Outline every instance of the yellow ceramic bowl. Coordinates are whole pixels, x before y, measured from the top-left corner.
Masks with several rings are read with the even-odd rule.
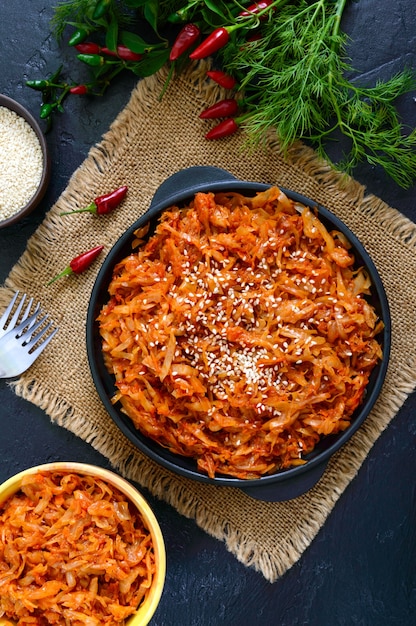
[[[139,511],[145,524],[151,533],[155,553],[156,573],[150,592],[135,614],[126,620],[126,626],[144,626],[149,623],[159,603],[164,585],[166,570],[166,557],[164,541],[157,519],[145,499],[129,482],[111,471],[93,465],[71,462],[55,462],[32,467],[17,474],[5,481],[0,487],[0,506],[11,496],[18,491],[22,483],[22,479],[28,475],[35,474],[40,471],[47,472],[66,471],[100,478],[119,490],[134,504]],[[0,626],[12,626],[12,622],[0,617]]]

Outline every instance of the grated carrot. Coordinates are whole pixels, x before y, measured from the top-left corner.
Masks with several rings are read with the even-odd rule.
[[[376,337],[384,326],[364,296],[370,293],[370,280],[364,268],[356,267],[349,245],[340,232],[329,232],[309,208],[294,202],[275,186],[250,199],[235,193],[200,193],[184,208],[174,206],[163,213],[153,235],[146,239],[145,228],[139,231],[131,254],[115,267],[109,290],[109,300],[98,317],[106,366],[115,377],[117,390],[112,402],[119,403],[138,430],[177,454],[196,458],[199,469],[212,477],[221,474],[250,479],[303,463],[321,437],[348,429],[352,413],[361,404],[371,371],[383,355]]]

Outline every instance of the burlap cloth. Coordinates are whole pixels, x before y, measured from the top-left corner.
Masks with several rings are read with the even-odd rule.
[[[78,435],[107,457],[119,473],[147,488],[157,497],[166,501],[182,514],[195,519],[200,527],[226,544],[227,548],[244,564],[253,567],[272,583],[295,563],[314,538],[378,437],[416,386],[416,335],[414,315],[416,308],[416,225],[374,196],[366,197],[364,188],[355,181],[336,174],[309,149],[298,144],[284,160],[274,139],[270,139],[264,149],[251,153],[242,150],[244,135],[238,134],[218,142],[207,142],[203,136],[210,124],[198,119],[199,112],[222,95],[221,90],[204,82],[204,67],[199,66],[173,81],[161,102],[159,98],[166,71],[138,83],[127,106],[117,117],[100,143],[92,148],[86,160],[73,175],[67,187],[28,243],[27,249],[0,290],[1,311],[16,287],[37,298],[59,326],[59,332],[40,359],[12,386],[17,394],[44,409],[54,422]],[[370,416],[352,439],[332,459],[320,482],[308,493],[285,503],[259,502],[234,489],[196,483],[170,473],[146,458],[122,435],[104,409],[94,387],[88,366],[85,342],[85,323],[89,298],[103,255],[85,274],[62,279],[47,288],[45,283],[78,254],[102,243],[108,251],[128,226],[147,209],[156,188],[172,173],[192,165],[211,165],[223,167],[239,178],[280,185],[300,192],[324,205],[345,221],[361,240],[374,260],[384,283],[391,306],[393,333],[391,360],[382,394]],[[129,190],[124,204],[108,216],[99,217],[87,214],[60,218],[60,212],[86,206],[94,197],[127,183]]]

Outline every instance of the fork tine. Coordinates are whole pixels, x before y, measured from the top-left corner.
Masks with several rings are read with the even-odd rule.
[[[57,332],[59,328],[55,328],[42,342],[33,352],[31,352],[29,356],[32,356],[34,361],[38,356],[45,348]],[[50,324],[49,323],[48,328],[52,325]],[[39,334],[37,338],[39,337],[40,333]]]
[[[31,310],[33,302],[33,298],[30,298],[30,300],[23,315],[21,319],[21,321],[23,321],[29,317],[29,314]],[[40,303],[38,302],[33,312],[33,314],[38,314],[40,310]]]
[[[58,328],[52,329],[53,324],[50,320],[48,314],[43,314],[38,303],[35,313],[23,320],[14,328],[2,334],[0,338],[0,378],[12,378],[20,375],[30,367],[56,334]],[[31,310],[27,305],[25,315]]]
[[[27,296],[24,292],[20,301],[15,310],[13,315],[9,321],[9,319],[20,292],[16,291],[12,299],[0,319],[0,336],[16,327],[20,315],[20,322],[22,322],[28,318],[33,304],[33,298],[30,299],[23,314],[21,315],[22,309]],[[33,313],[33,314],[38,313],[40,309],[40,305],[39,301]]]
[[[30,311],[32,307],[33,302],[33,298],[31,298],[29,302],[23,315],[22,316],[20,321],[23,322],[28,319]],[[38,302],[32,314],[32,317],[38,315],[40,312],[40,303]],[[34,323],[34,321],[28,325],[27,331],[28,330],[29,330]],[[16,323],[17,319],[16,317],[16,321],[12,320],[9,327],[13,328],[13,326],[12,322]],[[22,303],[23,305],[23,300]]]
[[[19,293],[19,291],[16,291],[15,295],[13,297],[8,306],[0,318],[0,327],[3,327],[6,323],[15,303]]]
[[[22,327],[23,332],[17,332],[15,335],[21,344],[25,346],[29,344],[31,339],[40,326],[47,320],[49,314],[45,314],[42,318],[36,320],[37,314],[35,314],[18,326]]]
[[[23,294],[21,299],[14,313],[12,318],[8,321],[8,319],[19,294],[19,291],[17,291],[8,306],[1,319],[2,324],[5,332],[6,332],[10,329],[14,328],[16,324],[23,306],[24,302],[26,298],[26,294]],[[7,326],[5,324],[8,322]]]
[[[15,338],[18,338],[21,332],[22,331],[27,328],[29,330],[28,326],[29,328],[32,324],[33,329],[33,325],[36,321],[37,316],[39,312],[37,312],[21,322],[7,333],[8,336],[10,334],[15,336]]]
[[[36,324],[29,338],[22,343],[27,348],[28,352],[41,338],[52,326],[51,320],[46,326],[41,329],[38,333],[34,334],[35,330],[39,327],[39,324]],[[46,315],[41,321],[41,323],[46,319]]]
[[[26,294],[23,294],[21,299],[9,323],[7,328],[14,328],[19,318],[19,316],[26,298]]]

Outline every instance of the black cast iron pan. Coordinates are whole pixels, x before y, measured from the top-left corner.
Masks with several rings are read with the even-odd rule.
[[[377,269],[361,243],[342,221],[325,208],[298,193],[282,188],[289,197],[312,208],[317,208],[321,221],[330,229],[337,229],[344,233],[352,245],[357,264],[366,266],[372,282],[372,293],[369,300],[384,323],[384,331],[379,339],[382,343],[384,358],[372,371],[364,401],[352,417],[350,427],[341,433],[324,437],[307,457],[307,464],[283,470],[254,480],[246,480],[222,476],[212,479],[198,470],[194,460],[174,454],[140,433],[134,426],[130,419],[110,402],[115,390],[113,377],[106,371],[101,350],[101,340],[96,319],[101,308],[108,300],[107,288],[111,280],[114,266],[130,253],[135,230],[150,221],[152,231],[162,211],[174,204],[186,203],[199,191],[237,191],[249,196],[266,189],[271,185],[238,180],[227,171],[213,167],[190,167],[171,176],[158,189],[147,212],[136,221],[121,237],[109,252],[98,275],[92,292],[87,319],[87,351],[92,376],[100,397],[111,417],[119,428],[137,448],[161,465],[174,472],[195,480],[220,486],[237,487],[252,497],[263,501],[282,501],[294,498],[308,491],[318,482],[324,472],[330,457],[348,441],[367,417],[379,395],[385,377],[389,359],[391,336],[391,321],[387,298]]]

